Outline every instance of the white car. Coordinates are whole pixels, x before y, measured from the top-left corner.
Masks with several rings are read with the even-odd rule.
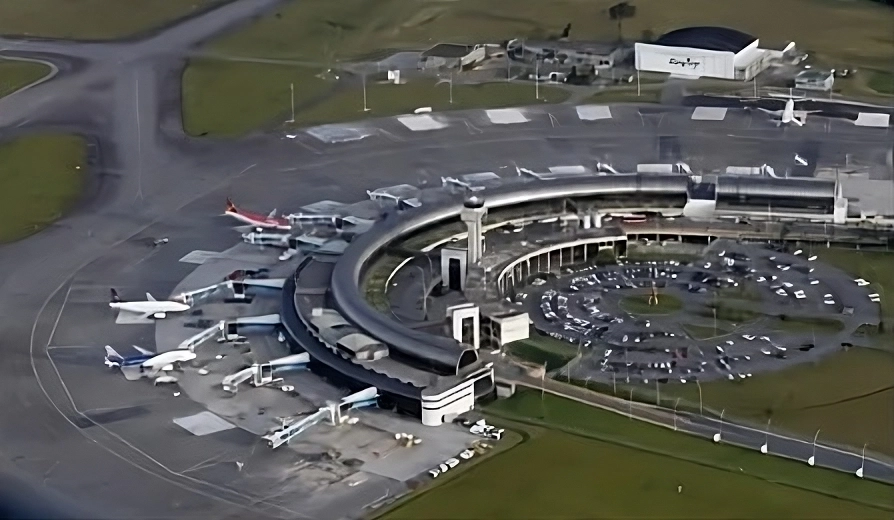
[[[766,281],[766,278],[762,276],[759,277],[755,280],[760,283]]]
[[[756,336],[744,334],[746,335],[742,335],[742,338],[746,340],[751,341],[755,339],[755,337]]]
[[[819,280],[815,279],[810,279],[809,281],[810,285],[817,285],[819,284]]]
[[[834,305],[835,303],[835,301],[830,299],[828,300],[824,300],[824,304],[829,305]]]
[[[469,449],[462,451],[459,455],[459,457],[465,460],[469,460],[473,457],[475,452],[472,450],[467,450]]]
[[[776,294],[782,296],[786,296],[787,294],[787,292],[783,289],[777,289],[779,290],[775,291]]]
[[[451,468],[455,467],[459,464],[459,460],[455,458],[451,458],[444,462]]]
[[[783,282],[783,286],[787,288],[789,288],[793,287],[793,284],[788,282]]]
[[[817,256],[815,255],[808,257],[808,261],[813,261],[817,259]]]
[[[869,282],[864,279],[860,278],[855,280],[858,286],[865,286],[870,284]]]

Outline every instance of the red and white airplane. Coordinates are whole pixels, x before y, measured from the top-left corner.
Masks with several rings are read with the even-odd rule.
[[[262,214],[239,209],[234,204],[231,199],[227,198],[226,204],[225,216],[230,216],[244,223],[256,228],[284,230],[290,230],[292,226],[286,218],[276,216],[276,208],[266,216]]]

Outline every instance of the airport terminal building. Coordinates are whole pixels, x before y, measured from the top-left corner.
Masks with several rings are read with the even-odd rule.
[[[743,81],[749,81],[767,68],[771,59],[782,56],[783,52],[758,48],[759,40],[755,37],[733,29],[721,27],[692,27],[675,30],[667,33],[651,43],[635,43],[635,67],[639,71]],[[791,43],[786,50],[792,49]]]

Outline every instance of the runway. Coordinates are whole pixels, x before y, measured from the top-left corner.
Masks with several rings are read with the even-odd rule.
[[[791,157],[811,145],[817,164],[833,167],[858,157],[880,176],[885,173],[884,158],[891,146],[890,129],[861,128],[841,120],[814,118],[802,129],[777,129],[755,114],[731,111],[723,121],[692,121],[692,107],[610,106],[611,119],[584,120],[574,105],[540,106],[521,110],[524,121],[502,124],[482,110],[432,115],[444,125],[435,130],[415,131],[395,117],[298,134],[293,140],[280,133],[231,141],[195,140],[183,135],[179,111],[179,72],[190,47],[280,4],[280,0],[237,0],[141,40],[104,43],[83,43],[0,39],[4,54],[38,56],[59,66],[57,77],[0,101],[0,139],[47,130],[72,131],[92,136],[97,147],[88,193],[72,213],[32,238],[4,246],[0,261],[0,303],[5,357],[0,373],[5,400],[0,416],[0,436],[9,470],[86,507],[85,517],[245,517],[294,517],[295,503],[287,496],[270,499],[263,484],[241,487],[229,467],[194,475],[176,461],[214,448],[185,444],[168,419],[197,409],[190,401],[174,400],[164,390],[105,378],[95,348],[104,344],[145,344],[152,339],[151,327],[115,327],[104,305],[108,287],[166,295],[192,268],[177,259],[194,249],[223,250],[239,238],[218,219],[225,196],[233,195],[245,206],[293,211],[318,200],[350,202],[363,199],[367,189],[398,184],[439,184],[441,176],[488,171],[512,177],[516,165],[533,169],[608,161],[618,168],[635,168],[637,163],[685,160],[694,168],[710,170],[731,165],[773,164],[783,170],[793,167]],[[317,137],[334,131],[365,138],[337,143]],[[245,438],[227,439],[227,448],[250,451]],[[170,237],[170,244],[156,251],[147,246],[155,237]],[[98,415],[105,410],[127,408],[117,415]]]

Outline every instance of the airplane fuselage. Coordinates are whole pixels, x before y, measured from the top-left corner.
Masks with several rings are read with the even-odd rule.
[[[278,218],[274,217],[270,218],[261,215],[248,212],[238,211],[227,211],[225,214],[253,227],[265,229],[290,230],[291,226],[286,219]]]
[[[189,305],[183,303],[170,301],[131,301],[129,302],[109,302],[110,309],[111,308],[136,314],[144,314],[152,316],[159,315],[165,315],[169,313],[183,312],[189,309]]]

